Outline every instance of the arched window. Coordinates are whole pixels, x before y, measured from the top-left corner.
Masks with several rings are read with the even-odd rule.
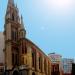
[[[46,68],[47,66],[46,59],[44,59],[44,70],[46,74]]]
[[[24,62],[24,57],[21,57],[21,63],[23,66]]]
[[[14,66],[19,64],[19,57],[17,52],[18,50],[19,49],[15,47],[14,49],[13,47],[12,58],[12,65]]]
[[[35,55],[33,51],[32,53],[32,67],[36,66],[35,65]]]
[[[12,55],[12,65],[15,65],[15,60],[14,57],[15,59],[14,55],[15,56],[13,52]]]
[[[12,14],[12,19],[14,22],[15,19],[14,14]]]
[[[39,56],[39,70],[41,67],[41,58]]]
[[[25,55],[27,52],[27,47],[25,42]]]
[[[18,35],[17,31],[15,30],[17,29],[13,29],[12,32],[12,40],[17,41]]]
[[[36,50],[33,46],[32,48],[32,68],[33,66],[36,70]]]
[[[39,55],[39,68],[42,72],[42,57],[43,56]]]
[[[22,40],[22,54],[24,54],[24,44]]]

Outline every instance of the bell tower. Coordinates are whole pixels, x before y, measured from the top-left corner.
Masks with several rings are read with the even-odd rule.
[[[14,1],[15,0],[8,0],[8,3],[5,17],[4,33],[5,39],[5,65],[7,70],[12,70],[14,67],[19,65],[19,43],[18,42],[20,38],[25,38],[25,35],[26,31],[24,30],[23,21],[22,17],[21,16],[21,20],[20,22],[19,12],[17,6],[15,6]]]
[[[14,1],[15,0],[8,0],[7,11],[6,10],[5,20],[9,20],[8,19],[14,22],[19,22],[20,24],[19,12],[17,6],[15,6]]]

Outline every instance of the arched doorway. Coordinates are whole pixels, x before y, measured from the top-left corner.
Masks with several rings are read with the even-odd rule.
[[[19,75],[19,73],[16,69],[13,73],[13,75]]]
[[[35,75],[34,71],[32,74],[33,75]]]

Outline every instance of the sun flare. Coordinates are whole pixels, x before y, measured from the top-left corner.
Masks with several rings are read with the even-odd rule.
[[[73,0],[47,0],[47,5],[53,7],[57,8],[55,7],[60,8],[65,8],[63,9],[68,8],[71,6],[72,6]]]

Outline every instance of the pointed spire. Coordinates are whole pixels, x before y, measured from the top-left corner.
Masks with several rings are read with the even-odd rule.
[[[8,0],[7,11],[9,11],[10,7],[14,7],[14,0]]]
[[[12,14],[16,13],[16,15],[14,15],[14,16],[16,20],[16,21],[20,22],[19,19],[19,11],[16,4],[16,7],[14,1],[15,0],[8,0],[8,2],[6,14],[6,19],[11,18],[12,20]],[[12,10],[12,11],[11,12],[11,10]]]
[[[14,6],[14,0],[8,0],[8,5],[11,6],[11,5]]]
[[[21,28],[24,29],[24,26],[22,14],[21,16]]]
[[[11,10],[10,9],[10,7],[15,7],[14,2],[14,0],[8,0],[7,11]]]
[[[19,8],[18,10],[17,3],[15,7],[17,11],[19,14]]]

